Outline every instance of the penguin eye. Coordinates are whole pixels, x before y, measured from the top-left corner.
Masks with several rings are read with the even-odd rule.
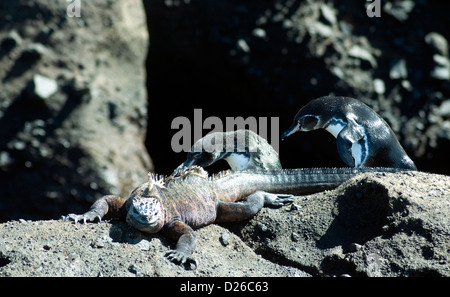
[[[301,128],[306,130],[310,130],[314,129],[317,126],[318,122],[318,118],[313,116],[304,116],[299,120],[299,124]]]
[[[214,157],[213,153],[203,151],[205,152],[203,152],[197,156],[197,165],[202,166],[207,166],[204,164],[209,164]]]

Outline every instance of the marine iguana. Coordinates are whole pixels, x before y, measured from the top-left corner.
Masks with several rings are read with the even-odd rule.
[[[82,221],[82,222],[100,220],[108,213],[124,220],[131,226],[144,232],[153,233],[159,232],[170,239],[177,241],[175,249],[170,251],[166,255],[170,261],[184,264],[188,261],[197,262],[190,257],[196,246],[197,239],[193,229],[199,228],[215,222],[231,222],[245,220],[251,218],[264,206],[278,207],[293,201],[293,194],[305,194],[334,188],[357,174],[367,172],[398,172],[402,170],[391,168],[328,168],[306,169],[259,170],[227,171],[211,176],[199,166],[186,167],[175,175],[167,177],[162,177],[149,173],[149,180],[135,189],[127,200],[117,196],[111,195],[105,196],[96,201],[86,213],[80,215],[72,214],[61,217],[65,220]],[[261,191],[279,192],[281,194],[272,194]]]
[[[238,130],[226,132],[216,132],[210,133],[197,141],[191,148],[191,150],[187,155],[186,159],[175,171],[189,166],[196,165],[203,167],[209,166],[222,159],[226,161],[232,170],[257,169],[269,170],[282,168],[280,162],[278,154],[272,146],[262,137],[250,130]]]

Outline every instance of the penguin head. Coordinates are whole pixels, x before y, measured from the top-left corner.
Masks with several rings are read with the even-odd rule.
[[[197,152],[193,151],[195,152],[189,152],[187,155],[186,160],[178,167],[180,168],[184,167],[195,166],[194,165],[202,167],[206,167],[225,157],[226,153],[225,152],[215,151],[210,152],[206,151]]]
[[[217,152],[219,151],[207,152],[189,152],[186,159],[180,166],[179,165],[175,171],[180,170],[185,167],[195,166],[206,167],[214,163],[219,160],[224,159],[229,165],[232,170],[241,170],[246,169],[250,160],[250,156],[248,152]]]
[[[281,140],[283,140],[292,134],[298,131],[310,131],[315,130],[319,128],[321,128],[321,119],[319,116],[310,114],[297,114],[292,125],[281,135]]]
[[[298,111],[298,112],[294,118],[293,124],[282,134],[281,139],[283,139],[298,131],[310,131],[322,128],[334,117],[335,117],[341,105],[341,103],[344,99],[343,97],[325,96],[312,100]]]
[[[221,138],[223,133],[211,133],[199,140],[192,146],[191,151],[187,153],[186,159],[176,170],[180,169],[184,167],[195,166],[205,167],[209,166],[218,161],[227,157],[230,153],[228,148],[227,148],[225,139]]]

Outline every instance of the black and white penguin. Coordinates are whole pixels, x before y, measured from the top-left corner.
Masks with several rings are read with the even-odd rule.
[[[313,100],[299,110],[294,119],[292,126],[281,135],[281,140],[298,131],[310,131],[323,128],[329,132],[336,138],[338,152],[341,158],[348,166],[355,167],[390,167],[410,169],[416,169],[415,164],[405,152],[394,133],[387,123],[372,109],[357,99],[346,97],[325,96]]]
[[[272,146],[262,137],[250,130],[237,130],[226,132],[216,132],[210,133],[199,140],[192,146],[191,150],[187,155],[186,159],[175,171],[182,168],[195,165],[203,167],[206,167],[220,160],[224,159],[229,165],[232,170],[257,169],[262,170],[281,169],[281,166],[278,154]]]

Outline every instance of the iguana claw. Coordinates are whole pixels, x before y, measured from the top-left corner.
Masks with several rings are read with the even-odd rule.
[[[84,222],[82,223],[92,222],[96,220],[97,219],[100,223],[101,221],[101,216],[94,212],[87,212],[87,213],[79,215],[71,213],[66,216],[62,216],[62,219],[65,221],[73,220],[76,224],[77,223],[80,221]]]
[[[290,203],[294,201],[293,195],[289,194],[277,194],[265,193],[264,196],[264,202],[265,206],[269,206],[278,207],[282,206],[288,203]]]
[[[179,264],[186,264],[193,263],[195,266],[194,270],[197,269],[198,265],[198,264],[197,260],[193,258],[188,256],[186,253],[176,250],[172,250],[168,252],[165,255],[170,261]]]

